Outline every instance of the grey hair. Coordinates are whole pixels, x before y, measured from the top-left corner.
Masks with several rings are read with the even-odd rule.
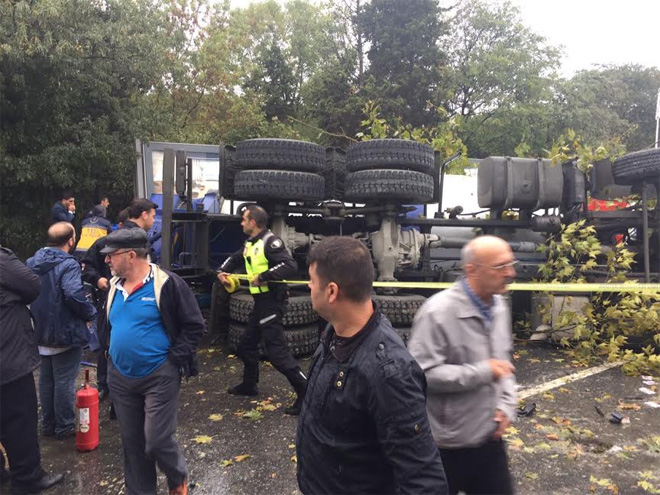
[[[464,267],[468,264],[473,263],[475,258],[474,253],[475,255],[471,240],[462,247],[461,252],[461,266]]]
[[[137,259],[138,258],[147,258],[149,253],[149,250],[146,248],[134,248],[130,250],[135,251]]]

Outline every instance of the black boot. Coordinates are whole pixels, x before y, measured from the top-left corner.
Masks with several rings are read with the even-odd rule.
[[[227,392],[232,395],[249,396],[254,396],[258,395],[258,389],[256,385],[249,384],[244,382],[242,382],[235,386],[228,389]]]
[[[297,368],[286,376],[297,394],[297,397],[293,404],[284,410],[285,414],[297,416],[300,414],[307,387],[307,378],[300,368]]]
[[[302,395],[297,395],[297,397],[293,404],[285,409],[284,412],[285,414],[290,415],[296,416],[300,415],[301,410],[303,401],[304,399],[304,394]]]

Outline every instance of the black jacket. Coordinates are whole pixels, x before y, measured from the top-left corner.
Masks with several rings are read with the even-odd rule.
[[[376,309],[371,319],[359,334],[350,354],[338,359],[329,347],[335,330],[328,327],[316,352],[310,369],[307,390],[298,424],[297,441],[298,479],[300,490],[305,494],[429,494],[440,495],[448,493],[445,475],[438,449],[432,437],[426,413],[426,383],[424,373],[409,353],[387,319]]]
[[[0,386],[16,380],[34,371],[40,364],[36,332],[33,328],[30,313],[26,305],[31,303],[38,297],[40,290],[40,284],[39,277],[16,257],[11,250],[0,247]]]
[[[158,301],[157,302],[162,320],[171,343],[168,358],[179,368],[182,375],[187,376],[194,376],[198,374],[198,368],[196,356],[197,346],[203,335],[205,328],[205,322],[193,293],[189,286],[177,275],[153,265],[155,290]],[[108,349],[110,345],[110,337],[112,329],[108,319],[109,312],[116,293],[115,285],[118,279],[114,278],[100,321],[98,328],[99,341],[102,347]]]
[[[259,278],[261,282],[271,282],[283,280],[294,275],[298,266],[295,261],[286,249],[282,240],[278,237],[274,235],[270,235],[265,244],[265,248],[264,253],[268,261],[269,267],[268,271],[260,274]],[[243,248],[225,260],[220,267],[221,272],[231,273],[239,267],[245,268],[245,262],[243,254]],[[272,294],[275,298],[287,289],[285,284],[268,283],[269,291],[261,296]],[[253,242],[263,237],[268,233],[272,234],[268,229],[264,229],[260,233],[245,242]]]
[[[75,218],[75,213],[70,212],[61,202],[58,202],[53,205],[51,212],[51,220],[52,224],[63,221],[72,223]]]

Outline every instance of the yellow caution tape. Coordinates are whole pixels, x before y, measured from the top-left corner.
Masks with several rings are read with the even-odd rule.
[[[513,283],[508,286],[509,290],[516,291],[579,293],[612,292],[637,292],[647,294],[655,294],[660,295],[660,284],[655,283],[536,283]],[[391,282],[375,281],[372,286],[379,288],[424,289],[433,289],[433,290],[449,288],[453,283],[447,282],[409,282],[395,281]],[[283,280],[275,283],[282,283],[296,285],[307,285],[309,281],[303,280]],[[232,274],[231,277],[237,280],[248,280],[248,276],[243,274]]]

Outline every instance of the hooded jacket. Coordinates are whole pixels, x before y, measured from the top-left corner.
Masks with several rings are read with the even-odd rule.
[[[95,306],[86,299],[82,281],[82,271],[76,259],[71,255],[57,248],[45,247],[36,252],[34,256],[27,261],[27,265],[39,276],[41,283],[41,293],[31,306],[31,310],[34,317],[39,345],[55,347],[85,346],[88,342],[88,334],[85,322],[91,321],[96,317],[96,311]]]
[[[32,325],[31,316],[27,306],[38,297],[40,290],[39,277],[16,257],[9,249],[0,247],[0,386],[16,380],[30,373],[39,366],[40,362],[38,351],[36,333]]]

